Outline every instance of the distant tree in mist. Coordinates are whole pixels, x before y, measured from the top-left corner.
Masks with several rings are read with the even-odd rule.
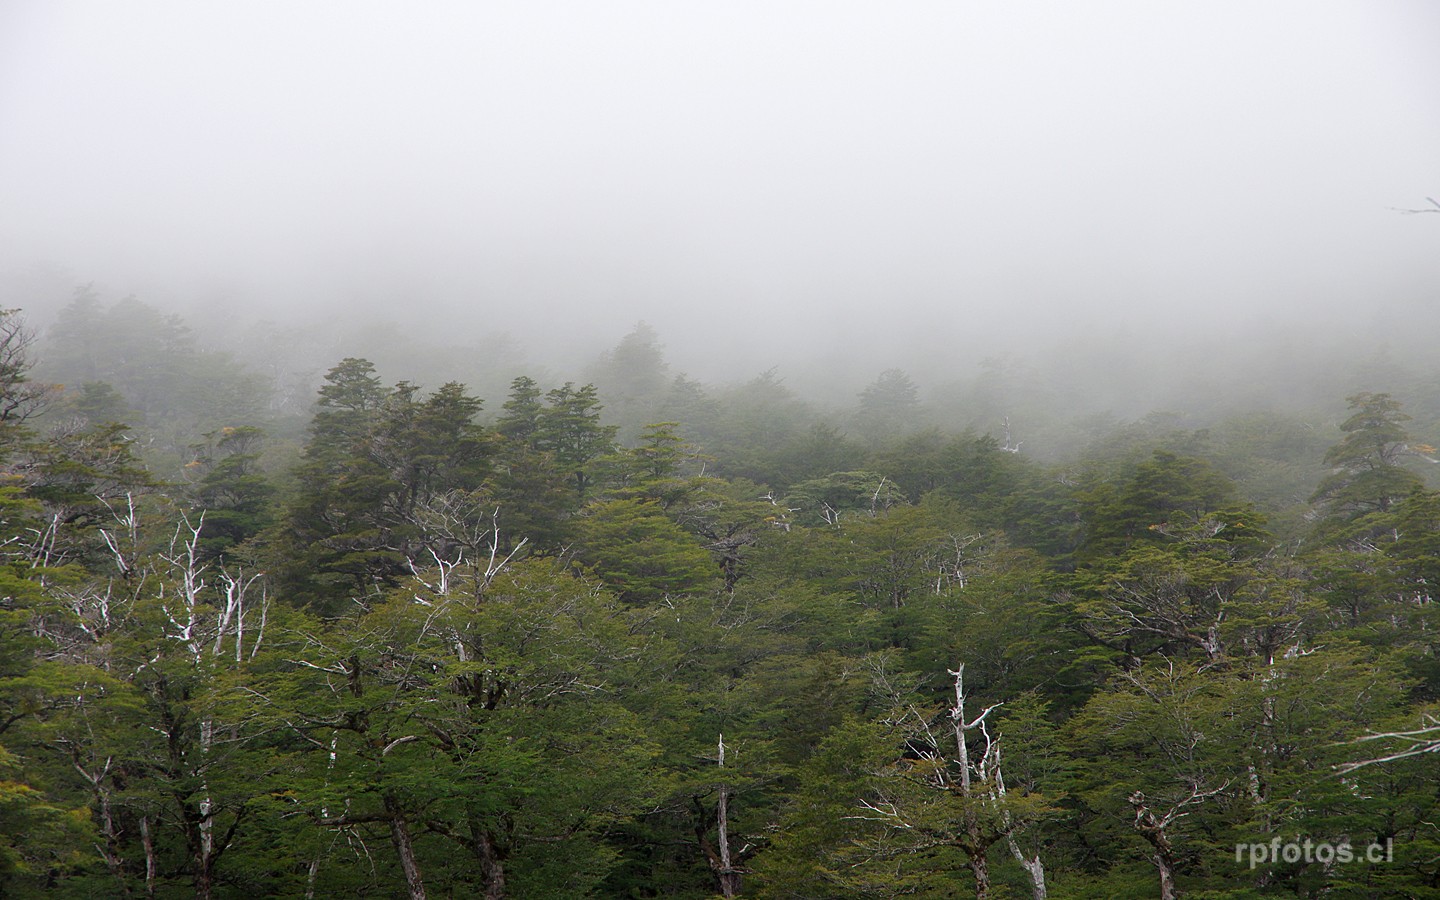
[[[174,456],[166,461],[181,464],[188,456],[189,445],[201,434],[221,427],[258,424],[266,417],[271,395],[265,381],[227,353],[203,349],[183,319],[129,297],[106,307],[89,287],[80,289],[45,335],[36,369],[44,378],[67,385],[63,406],[91,408],[84,417],[135,414],[133,424],[145,424],[153,439],[150,448]]]
[[[881,442],[913,430],[917,426],[919,418],[919,389],[905,372],[896,367],[884,371],[860,393],[858,409],[855,416],[856,429],[862,437],[873,443]]]
[[[634,437],[644,425],[656,420],[670,385],[669,367],[657,334],[652,327],[642,321],[612,349],[604,353],[590,368],[587,375],[605,402],[608,422],[616,425],[622,438],[627,439]]]

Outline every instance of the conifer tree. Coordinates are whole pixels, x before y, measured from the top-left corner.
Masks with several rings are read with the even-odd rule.
[[[1332,520],[1353,521],[1369,513],[1385,512],[1423,483],[1420,477],[1402,465],[1407,458],[1433,452],[1432,448],[1412,445],[1404,425],[1411,417],[1402,412],[1402,404],[1388,394],[1363,392],[1347,398],[1351,414],[1340,427],[1345,436],[1325,454],[1325,463],[1332,471],[1322,480],[1310,500],[1320,506]]]

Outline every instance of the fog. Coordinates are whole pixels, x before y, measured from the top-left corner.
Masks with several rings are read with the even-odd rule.
[[[1139,359],[1203,357],[1211,348],[1349,340],[1424,352],[1414,323],[1440,305],[1440,215],[1405,215],[1440,193],[1440,7],[1414,2],[798,3],[678,3],[10,2],[0,6],[0,301],[44,323],[79,283],[183,312],[217,332],[261,317],[338,336],[366,321],[450,346],[492,347],[503,334],[539,365],[578,366],[645,320],[662,336],[674,368],[708,379],[739,379],[775,365],[797,385],[850,384],[897,365],[936,385],[958,368],[1009,353],[1042,360],[1062,344],[1133,348]]]

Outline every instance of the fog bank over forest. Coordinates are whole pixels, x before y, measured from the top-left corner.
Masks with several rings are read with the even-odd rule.
[[[1302,404],[1369,365],[1432,370],[1440,216],[1404,213],[1430,207],[1440,149],[1440,15],[1431,3],[1041,3],[1021,9],[927,2],[893,10],[858,3],[730,4],[712,10],[633,2],[591,7],[431,4],[419,12],[394,6],[309,2],[255,10],[152,1],[120,6],[14,2],[0,12],[0,301],[43,329],[84,283],[107,303],[126,296],[183,316],[206,345],[245,357],[278,343],[244,338],[260,320],[297,339],[285,364],[319,374],[344,355],[372,354],[390,378],[498,380],[525,369],[572,379],[643,320],[657,332],[671,370],[711,384],[741,382],[771,368],[796,392],[842,406],[884,369],[903,368],[941,406],[988,372],[1033,380],[1069,412],[1137,416],[1157,407],[1185,412],[1216,401]]]
[[[622,439],[632,439],[640,422],[685,418],[666,397],[694,389],[726,403],[765,405],[772,388],[799,403],[787,429],[820,420],[859,440],[865,433],[853,420],[879,383],[896,374],[913,387],[916,408],[895,422],[904,431],[933,426],[948,432],[969,430],[1019,442],[1027,455],[1051,462],[1072,458],[1089,444],[1142,421],[1146,429],[1200,429],[1260,412],[1332,430],[1343,413],[1343,398],[1359,391],[1394,392],[1419,419],[1417,434],[1440,438],[1440,368],[1427,338],[1440,323],[1429,307],[1355,309],[1350,321],[1266,315],[1236,317],[1234,330],[1151,328],[1132,322],[1076,322],[1067,334],[1044,327],[919,334],[899,346],[886,343],[894,335],[856,333],[850,340],[818,341],[768,355],[758,348],[725,356],[692,347],[693,335],[662,333],[648,322],[608,323],[586,338],[562,345],[539,335],[456,325],[450,334],[434,334],[379,313],[327,318],[302,310],[292,319],[258,319],[244,306],[166,308],[145,297],[117,295],[90,285],[70,288],[65,303],[27,307],[24,313],[37,334],[38,377],[65,383],[70,395],[96,377],[133,394],[132,379],[196,364],[220,383],[258,377],[242,407],[213,406],[204,419],[260,424],[290,435],[304,422],[324,373],[348,356],[370,359],[385,382],[407,381],[429,388],[459,380],[485,402],[483,420],[497,415],[515,377],[532,376],[544,385],[595,382],[609,421],[623,423]],[[62,278],[49,272],[55,299],[64,295]],[[92,338],[76,338],[76,316],[86,323]],[[182,347],[175,360],[159,361],[171,345]],[[157,388],[169,394],[179,382]]]

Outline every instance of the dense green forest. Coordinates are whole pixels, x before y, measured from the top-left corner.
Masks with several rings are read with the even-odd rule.
[[[730,384],[705,384],[670,369],[656,334],[643,326],[572,373],[503,371],[514,359],[342,352],[311,374],[282,333],[236,334],[230,354],[205,346],[183,321],[132,299],[109,304],[84,291],[39,335],[17,310],[0,314],[0,629],[0,895],[22,897],[799,898],[1440,897],[1440,615],[1428,585],[1440,578],[1440,492],[1431,486],[1440,374],[1358,359],[1300,374],[1337,392],[1284,407],[1240,391],[1195,410],[1108,416],[1077,401],[1078,388],[999,362],[934,395],[899,368],[886,370],[844,404],[808,400],[771,369]]]

